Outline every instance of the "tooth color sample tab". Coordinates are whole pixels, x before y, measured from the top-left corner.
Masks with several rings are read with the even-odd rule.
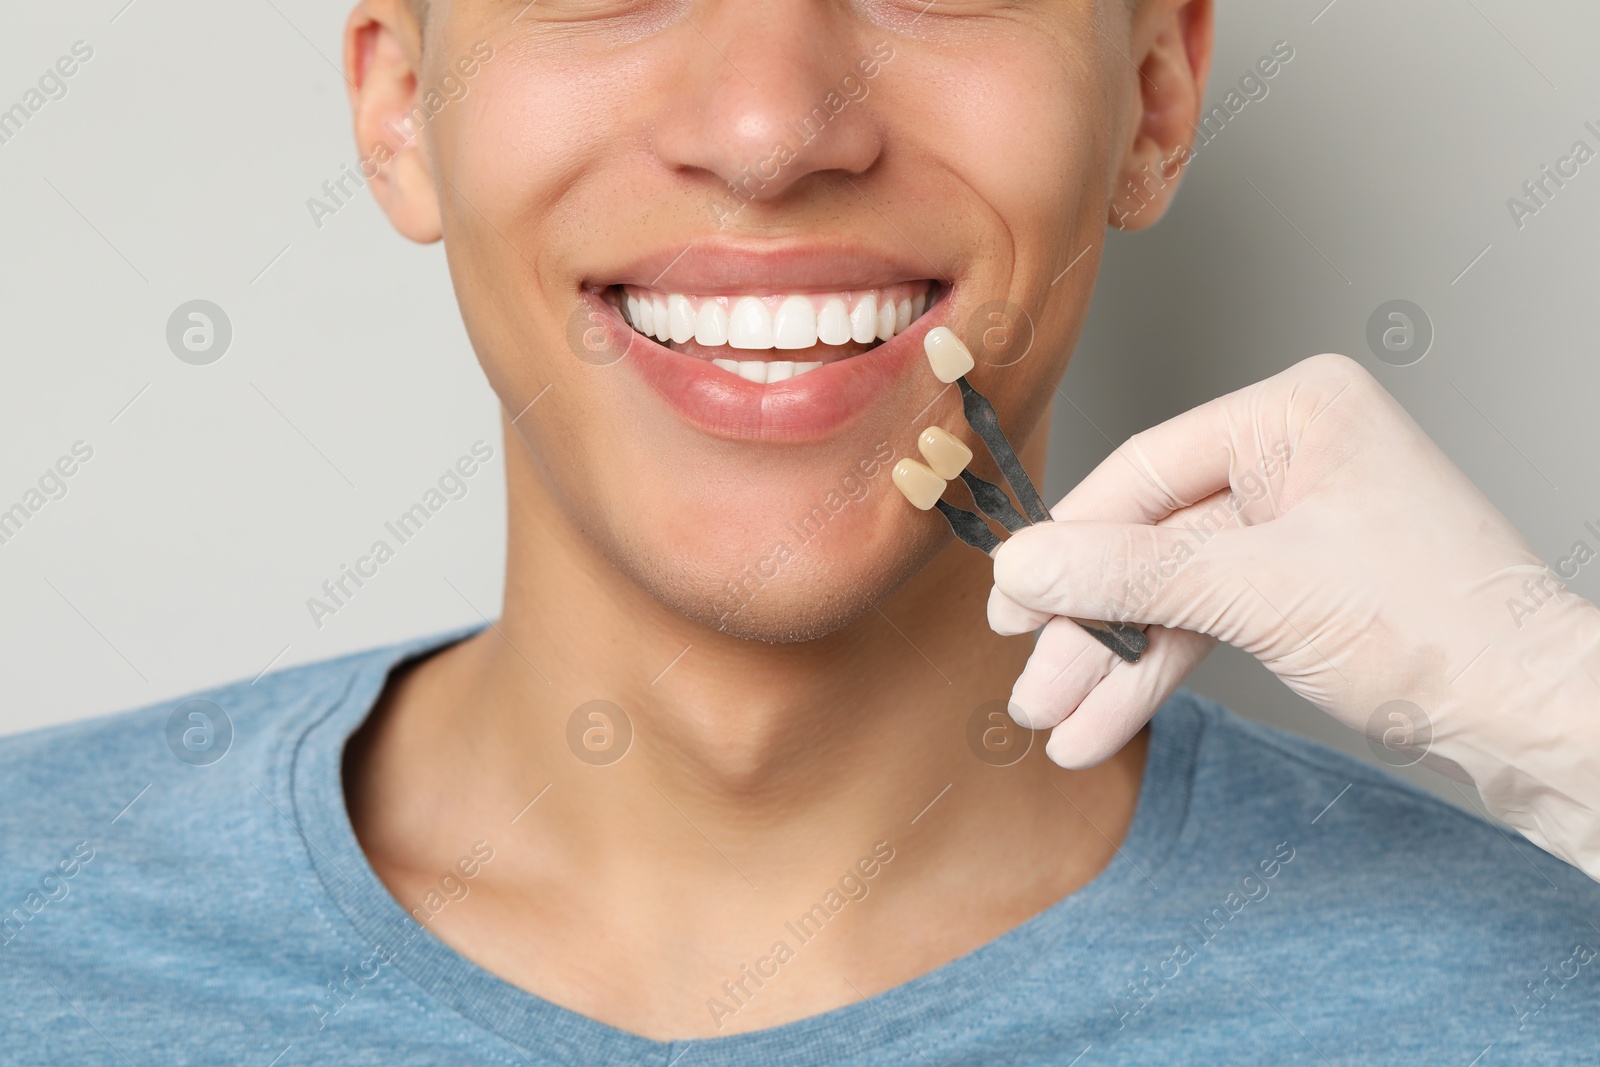
[[[941,478],[948,480],[958,477],[972,460],[974,454],[965,444],[941,427],[933,426],[924,430],[918,437],[918,448],[930,468]]]
[[[924,347],[931,368],[938,379],[946,383],[954,382],[972,370],[976,364],[966,345],[947,327],[939,326],[928,332],[924,339]]]
[[[207,767],[184,766],[160,739],[180,701],[0,740],[0,841],[5,1063],[10,1064],[380,1064],[414,1067],[462,1064],[676,1064],[688,1067],[878,1067],[883,1064],[1148,1065],[1469,1063],[1493,1042],[1481,1064],[1590,1063],[1600,1020],[1600,885],[1528,844],[1340,753],[1248,722],[1181,690],[1154,716],[1135,818],[1106,869],[1087,885],[984,945],[909,982],[786,1025],[702,1041],[656,1042],[616,1029],[499,980],[427,932],[438,915],[475,897],[396,901],[377,878],[351,830],[340,776],[344,743],[366,720],[393,666],[466,635],[459,633],[273,673],[202,694],[239,724],[227,757]],[[515,847],[502,813],[461,850],[459,886],[472,894]],[[752,961],[782,938],[803,968],[809,951],[778,917]],[[871,923],[877,887],[846,918]],[[916,844],[891,827],[884,835],[907,858]],[[732,1012],[722,989],[689,992]],[[981,910],[988,900],[973,891],[951,907]],[[757,995],[784,996],[783,969]],[[607,976],[625,996],[630,975]]]

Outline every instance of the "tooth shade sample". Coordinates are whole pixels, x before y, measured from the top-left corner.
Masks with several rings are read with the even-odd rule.
[[[961,340],[948,327],[940,326],[929,331],[924,340],[924,347],[933,373],[941,382],[952,383],[973,369],[975,362],[970,352]]]
[[[827,301],[817,316],[816,327],[816,337],[821,343],[831,345],[842,345],[848,343],[852,336],[851,321],[843,300],[836,297]]]
[[[735,305],[729,320],[727,344],[731,347],[750,350],[771,349],[774,345],[774,335],[772,318],[765,304],[755,297],[741,297]]]
[[[850,315],[851,339],[857,343],[869,343],[877,338],[877,302],[874,294],[869,293],[858,300]]]
[[[721,346],[727,344],[729,324],[728,316],[725,310],[715,301],[706,301],[700,307],[696,315],[694,336],[697,343],[706,346]]]
[[[694,338],[696,334],[696,312],[688,299],[679,293],[669,296],[667,302],[670,340],[676,343],[684,343]]]
[[[918,437],[918,448],[930,468],[942,479],[951,480],[959,476],[973,458],[973,453],[965,444],[941,427],[933,426],[927,428]]]
[[[945,480],[920,462],[908,457],[900,460],[893,469],[892,480],[905,497],[918,509],[926,511],[932,509],[940,498],[946,486]]]
[[[809,297],[795,295],[785,298],[773,318],[773,330],[774,346],[781,350],[793,350],[809,348],[817,345],[818,337],[816,312]]]

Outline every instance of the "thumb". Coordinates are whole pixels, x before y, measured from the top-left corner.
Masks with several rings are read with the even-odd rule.
[[[1021,607],[1068,617],[1143,623],[1212,634],[1235,629],[1229,618],[1243,598],[1233,594],[1244,585],[1243,562],[1252,530],[1241,526],[1213,531],[1192,526],[1158,526],[1097,522],[1058,521],[1024,528],[1002,544],[994,555],[995,589]]]

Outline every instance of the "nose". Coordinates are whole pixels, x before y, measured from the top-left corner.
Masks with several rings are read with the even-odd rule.
[[[656,157],[676,171],[709,174],[732,187],[731,192],[743,202],[779,200],[814,174],[859,175],[869,169],[882,153],[882,134],[871,98],[884,49],[874,52],[842,5],[820,0],[716,0],[691,6],[688,27],[675,38],[691,52],[685,56],[651,136]]]

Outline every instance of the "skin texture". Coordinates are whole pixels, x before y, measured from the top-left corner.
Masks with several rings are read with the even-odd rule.
[[[497,847],[467,903],[447,909],[429,930],[472,960],[531,992],[625,1030],[662,1039],[730,1034],[813,1015],[902,983],[985,943],[1083,885],[1104,868],[1131,819],[1145,752],[1143,736],[1093,770],[1061,771],[1037,748],[1006,769],[975,759],[965,739],[975,708],[1006,697],[1032,645],[987,629],[990,563],[891,490],[887,467],[861,474],[876,454],[915,455],[915,434],[936,423],[972,442],[955,397],[920,364],[838,430],[804,442],[731,440],[690,424],[620,361],[602,366],[578,357],[569,339],[587,291],[610,282],[637,250],[713,236],[729,182],[881,42],[894,51],[869,88],[719,230],[760,247],[800,238],[866,242],[949,287],[944,321],[961,326],[988,300],[1025,308],[1037,335],[1025,359],[972,372],[1037,478],[1051,394],[1081,327],[1117,189],[1190,138],[1208,63],[1212,17],[1208,0],[1150,0],[1136,10],[1081,0],[945,3],[694,0],[564,3],[434,2],[422,30],[405,0],[363,0],[347,24],[346,55],[359,148],[385,164],[370,186],[400,234],[420,242],[444,239],[457,298],[478,357],[505,410],[509,527],[505,606],[496,627],[397,676],[346,758],[350,817],[376,871],[402,903],[415,900],[479,838]],[[723,1018],[707,1005],[879,840],[896,857],[771,987]],[[565,738],[573,708],[598,698],[625,708],[635,734],[626,758],[603,768],[574,760]],[[727,586],[790,534],[787,527],[850,478],[866,485],[745,602],[729,602]],[[493,53],[407,145],[394,140],[398,120],[483,42]],[[1153,223],[1178,184],[1170,181],[1136,224]]]

